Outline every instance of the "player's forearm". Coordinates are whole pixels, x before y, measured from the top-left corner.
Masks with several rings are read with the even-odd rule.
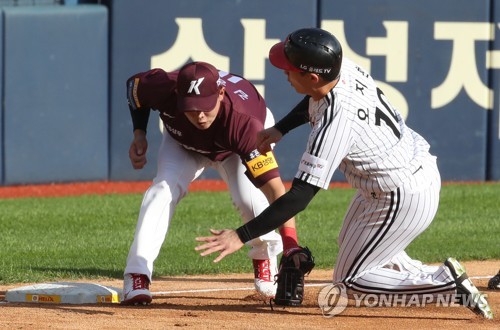
[[[134,134],[134,138],[142,138],[146,137],[146,131],[145,131],[141,129],[135,129],[133,133]]]
[[[151,110],[149,109],[133,109],[129,107],[132,120],[133,124],[133,129],[134,131],[139,129],[145,132],[147,131],[148,122]]]
[[[306,96],[303,100],[298,103],[288,114],[277,123],[273,126],[284,135],[295,128],[309,122],[309,114],[308,110],[310,97]]]
[[[297,247],[298,245],[298,239],[296,230],[295,219],[296,218],[292,217],[279,227],[279,231],[281,236],[284,250]],[[269,204],[271,204],[286,193],[285,187],[280,177],[277,177],[270,180],[265,184],[261,188],[268,200]]]
[[[289,192],[286,193],[274,202],[258,216],[236,230],[240,238],[244,243],[268,232],[278,228],[298,213],[305,209],[319,189],[319,188],[299,180],[295,179]]]
[[[267,199],[270,205],[272,203],[280,197],[285,194],[286,190],[280,177],[276,177],[269,180],[263,185],[259,188],[263,192]]]

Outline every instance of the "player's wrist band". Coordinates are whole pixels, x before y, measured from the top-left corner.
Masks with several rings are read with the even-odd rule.
[[[255,218],[251,220],[237,229],[236,232],[243,243],[245,243],[255,238],[279,227],[285,223],[289,219],[306,208],[306,207],[315,195],[320,189],[320,188],[295,178],[289,191],[275,201],[267,208]]]
[[[281,123],[278,123],[274,125],[274,128],[278,130],[283,136],[288,133],[289,129],[288,131],[285,127],[281,127],[283,126],[279,124]]]
[[[245,225],[242,226],[236,229],[236,232],[238,236],[243,243],[245,243],[251,240],[252,238],[248,229]]]

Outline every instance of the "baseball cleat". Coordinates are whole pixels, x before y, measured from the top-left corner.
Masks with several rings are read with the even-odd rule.
[[[500,269],[497,274],[491,278],[488,282],[488,289],[495,290],[500,290]]]
[[[149,290],[149,279],[146,275],[142,274],[137,274],[125,274],[124,278],[123,297],[121,304],[126,305],[133,305],[137,306],[142,305],[149,305],[152,300],[152,295]]]
[[[277,285],[275,281],[275,277],[278,271],[277,268],[277,259],[278,258],[274,257],[270,259],[260,260],[253,259],[254,275],[255,277],[254,281],[254,285],[257,292],[262,296],[266,298],[274,298],[276,293]]]
[[[458,299],[459,303],[473,311],[475,313],[487,319],[493,319],[493,314],[484,294],[481,293],[468,277],[464,268],[455,258],[448,258],[444,263],[449,269],[455,281]]]

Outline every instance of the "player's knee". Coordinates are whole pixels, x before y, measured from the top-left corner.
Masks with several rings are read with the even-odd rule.
[[[232,199],[233,204],[240,214],[243,219],[245,223],[249,221],[259,215],[269,204],[267,200],[263,194],[260,194],[260,190],[256,192],[246,192],[242,194],[233,194]]]
[[[245,198],[241,196],[233,196],[232,201],[233,204],[236,209],[240,214],[244,221],[245,222],[246,222],[255,217],[256,215],[253,209],[253,206],[250,198]]]
[[[187,193],[187,188],[183,188],[182,186],[174,184],[169,184],[168,180],[163,179],[159,178],[155,178],[153,183],[148,190],[146,194],[152,195],[153,198],[161,198],[167,201],[169,200],[178,203]]]

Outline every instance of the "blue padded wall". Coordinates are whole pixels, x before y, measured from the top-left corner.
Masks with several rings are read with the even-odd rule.
[[[4,128],[4,171],[6,184],[101,180],[107,179],[108,175],[108,27],[107,9],[103,6],[90,5],[84,6],[10,7],[4,8],[5,31],[4,58],[5,77]]]
[[[352,0],[339,6],[337,2],[323,1],[321,11],[322,27],[338,35],[344,46],[344,55],[353,59],[370,72],[374,79],[384,83],[381,88],[394,105],[407,114],[407,124],[427,139],[431,146],[431,152],[438,157],[438,162],[443,180],[484,180],[486,173],[488,112],[490,112],[488,67],[485,61],[491,37],[489,28],[490,0],[440,0],[403,1],[399,0]]]
[[[422,134],[431,143],[431,152],[437,156],[443,180],[500,180],[500,7],[493,0],[422,0],[417,2],[408,0],[353,0],[349,2],[308,0],[217,0],[217,6],[206,0],[80,0],[66,1],[66,5],[1,7],[0,95],[3,101],[0,110],[0,185],[74,181],[115,180],[151,180],[156,172],[157,150],[161,140],[157,112],[150,118],[148,165],[141,171],[132,170],[127,152],[132,138],[132,126],[126,102],[125,81],[131,74],[157,67],[174,71],[190,60],[205,60],[224,70],[245,76],[261,90],[277,120],[282,118],[301,97],[293,90],[282,71],[273,67],[266,58],[270,46],[297,28],[316,26],[332,31],[344,45],[344,55],[353,59],[369,71],[395,106],[403,112],[410,127]],[[305,125],[288,134],[275,148],[282,175],[285,180],[293,180],[310,128]],[[207,170],[201,178],[219,178],[216,173]],[[337,171],[333,181],[345,180]]]
[[[492,88],[495,92],[493,111],[489,115],[489,123],[488,166],[487,179],[492,180],[500,180],[500,70],[500,41],[498,38],[494,38],[494,42],[492,43],[493,49],[491,49],[492,55],[492,65],[494,70],[492,70]],[[493,30],[495,35],[500,35],[500,25],[495,22],[500,22],[500,6],[498,5],[494,8],[493,15]]]
[[[137,171],[133,169],[128,158],[128,150],[132,137],[132,125],[126,101],[125,81],[133,73],[149,70],[153,66],[162,68],[168,71],[177,69],[190,60],[204,60],[212,63],[221,69],[230,71],[244,76],[257,85],[262,85],[268,105],[278,119],[288,112],[295,103],[302,98],[291,89],[282,72],[271,66],[267,60],[267,55],[271,44],[284,38],[289,31],[304,26],[312,26],[316,24],[317,16],[316,0],[255,0],[247,1],[219,0],[215,6],[213,1],[199,0],[186,1],[168,0],[117,0],[105,2],[110,6],[112,44],[111,49],[111,136],[110,179],[115,180],[137,180],[152,179],[156,172],[157,151],[160,141],[157,111],[151,114],[148,130],[148,163],[144,169]],[[296,137],[300,134],[294,132],[277,147],[277,158],[283,173],[288,173],[288,178],[292,178],[296,171],[299,159],[305,146],[306,136]],[[285,7],[287,14],[278,15]],[[184,30],[180,35],[180,25]],[[205,175],[215,174],[208,171]]]
[[[3,101],[0,105],[0,185],[4,184],[4,145],[4,106]],[[4,27],[3,21],[4,19],[3,14],[0,14],[0,36],[3,36],[3,25]],[[0,100],[4,99],[3,89],[3,85],[4,79],[0,79]],[[0,77],[3,77],[3,67],[4,66],[0,65]],[[3,63],[3,52],[0,52],[0,63]]]

